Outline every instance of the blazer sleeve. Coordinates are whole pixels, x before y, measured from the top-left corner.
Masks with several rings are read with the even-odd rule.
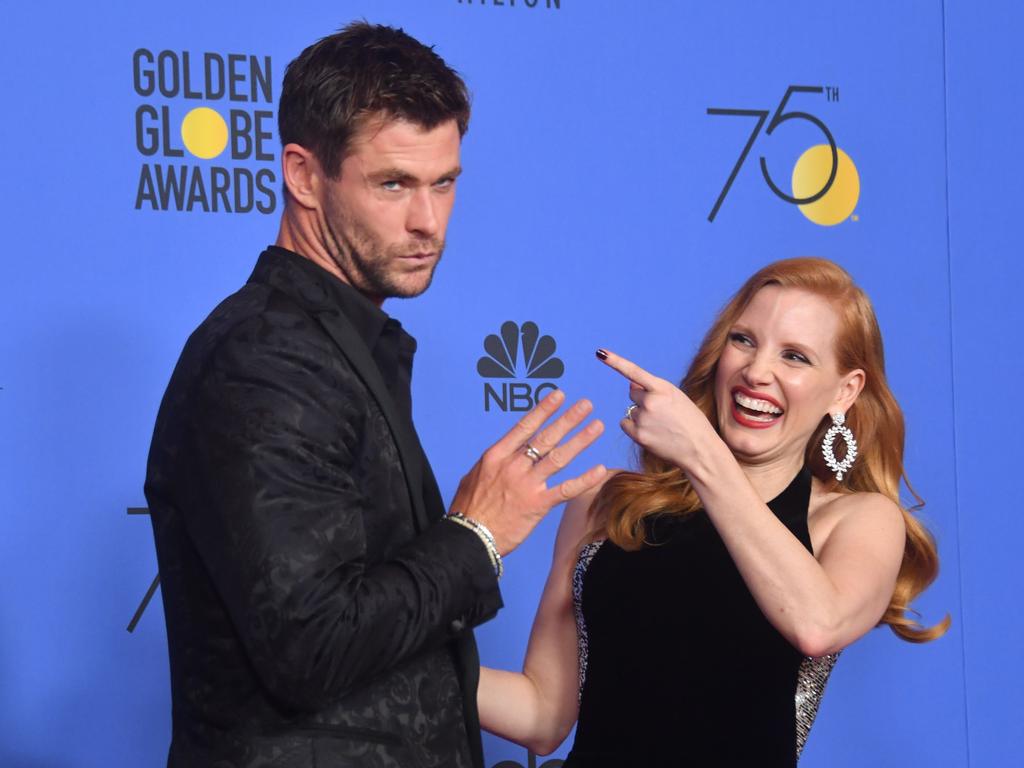
[[[192,497],[185,513],[186,528],[260,678],[275,697],[293,708],[316,710],[383,671],[492,617],[502,605],[496,579],[485,548],[473,532],[444,521],[437,521],[385,562],[367,563],[364,518],[375,513],[374,499],[364,498],[353,474],[355,452],[363,439],[382,439],[363,432],[367,411],[364,391],[328,339],[311,334],[282,333],[262,317],[237,326],[210,354],[192,392],[183,448],[190,453]]]

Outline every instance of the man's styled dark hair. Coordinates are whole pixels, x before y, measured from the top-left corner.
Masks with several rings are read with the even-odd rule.
[[[306,48],[286,69],[278,111],[279,134],[282,144],[296,143],[311,151],[329,176],[336,178],[352,137],[367,119],[377,115],[407,121],[430,130],[454,118],[461,136],[467,131],[470,113],[469,96],[464,81],[432,50],[400,29],[363,22],[354,23]]]

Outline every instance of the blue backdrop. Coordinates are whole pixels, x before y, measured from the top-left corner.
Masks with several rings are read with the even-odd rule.
[[[1020,363],[1016,223],[1024,165],[1010,138],[1023,117],[1018,47],[1024,12],[1012,2],[688,3],[598,0],[417,0],[307,2],[299,15],[274,2],[220,5],[183,0],[172,5],[16,5],[6,9],[0,61],[5,93],[5,298],[0,307],[0,493],[6,531],[0,545],[0,766],[161,766],[170,730],[166,641],[158,594],[141,616],[135,615],[157,571],[154,549],[142,493],[145,459],[157,405],[185,337],[220,299],[243,283],[260,249],[274,240],[280,211],[276,103],[284,66],[306,45],[357,17],[398,25],[435,47],[469,82],[475,106],[446,257],[432,289],[418,300],[385,305],[420,341],[414,385],[416,420],[443,489],[449,497],[466,468],[545,384],[592,398],[605,421],[616,422],[626,401],[623,385],[593,359],[594,347],[609,346],[668,378],[679,378],[714,313],[751,271],[776,257],[824,255],[846,266],[873,298],[886,339],[889,376],[908,423],[907,466],[941,550],[942,574],[918,605],[928,624],[951,612],[953,628],[941,641],[915,648],[878,629],[843,654],[829,687],[802,766],[1005,766],[1024,753],[1024,664],[1017,648],[1024,623],[1016,548],[1024,531],[1012,429]],[[485,664],[518,668],[547,569],[558,510],[507,563],[504,612],[477,633]],[[565,368],[488,378],[477,372],[485,338],[507,322],[536,324]],[[830,137],[841,160],[834,183],[819,205],[803,210],[772,191],[759,163],[782,195],[820,188],[831,170]],[[612,430],[588,456],[620,467],[631,458],[628,440]],[[530,764],[525,750],[486,736],[488,766],[505,759]],[[202,143],[221,120],[229,132],[223,152]]]

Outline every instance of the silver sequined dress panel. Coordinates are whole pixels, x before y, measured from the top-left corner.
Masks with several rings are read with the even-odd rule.
[[[604,542],[604,539],[599,539],[585,545],[580,552],[572,576],[572,593],[577,633],[578,645],[579,688],[578,695],[581,699],[585,680],[588,656],[588,636],[582,608],[582,602],[583,584],[586,572],[593,557]]]
[[[802,663],[799,669],[795,698],[797,747],[798,758],[802,752],[817,714],[827,681],[839,656],[839,652],[820,657],[808,657]]]

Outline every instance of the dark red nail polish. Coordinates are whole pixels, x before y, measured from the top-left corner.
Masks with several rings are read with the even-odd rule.
[[[606,360],[608,356],[607,350],[598,348],[595,353],[598,358],[602,360]]]

